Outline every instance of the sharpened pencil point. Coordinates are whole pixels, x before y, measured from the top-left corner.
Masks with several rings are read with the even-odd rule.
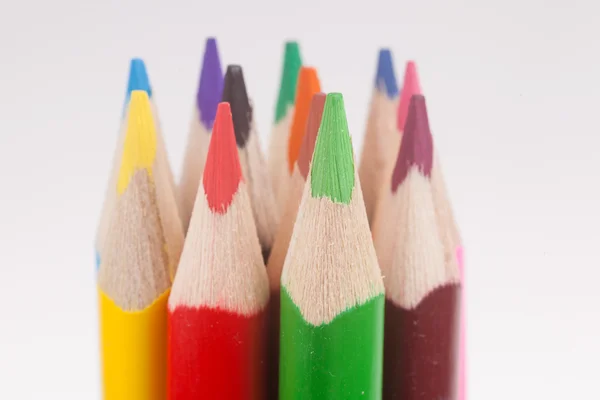
[[[146,169],[149,175],[152,175],[152,166],[156,157],[157,147],[157,139],[156,130],[152,114],[150,102],[147,92],[140,90],[135,90],[131,92],[131,99],[129,103],[129,110],[126,133],[124,143],[120,169],[117,184],[117,190],[118,194],[122,194],[126,189],[136,170],[142,169]]]
[[[414,95],[411,99],[408,111],[408,114],[395,168],[392,177],[392,192],[396,191],[399,185],[403,182],[412,166],[416,166],[422,174],[428,177],[430,176],[433,162],[433,141],[430,130],[427,113],[426,105],[424,96],[420,95]]]
[[[130,69],[127,92],[127,99],[129,99],[132,91],[137,90],[141,90],[147,92],[149,97],[153,96],[152,95],[152,91],[149,80],[145,64],[143,60],[139,58],[133,58],[130,63]]]
[[[341,93],[329,93],[326,98],[320,127],[315,146],[311,169],[311,193],[313,198],[327,197],[333,202],[349,204],[351,200],[355,177],[353,151],[351,140],[348,129],[343,97]]]
[[[320,92],[320,84],[316,69],[309,67],[302,67],[299,74],[296,97],[294,114],[288,146],[288,165],[290,174],[291,174],[299,154],[303,139],[305,135],[310,108],[311,101],[314,94]]]
[[[398,108],[398,124],[397,126],[398,130],[403,131],[405,126],[410,102],[413,95],[418,95],[422,94],[416,67],[414,61],[409,61],[406,66],[403,85],[401,92],[399,105]]]
[[[245,147],[247,141],[250,134],[252,115],[253,111],[248,98],[242,67],[238,65],[229,65],[225,74],[222,101],[230,104],[237,145],[242,148]]]
[[[289,41],[285,43],[284,60],[278,99],[276,109],[275,123],[279,122],[285,116],[289,107],[293,105],[295,99],[298,75],[302,62],[300,53],[299,44],[295,41]]]
[[[397,96],[399,92],[395,75],[391,50],[387,49],[380,49],[375,83],[375,87],[380,91],[384,91],[390,99]]]
[[[212,211],[223,214],[226,212],[233,199],[234,194],[237,192],[239,184],[242,178],[242,174],[236,145],[231,111],[229,103],[223,102],[218,105],[203,178],[203,184],[208,204]]]
[[[305,180],[307,178],[313,154],[318,131],[321,123],[324,105],[326,100],[326,93],[315,93],[312,98],[310,110],[306,127],[306,131],[300,151],[297,162],[300,171]]]
[[[212,129],[215,118],[217,107],[221,99],[223,88],[223,75],[216,39],[211,37],[206,40],[205,50],[203,59],[203,63],[197,95],[197,105],[201,120],[208,131]]]

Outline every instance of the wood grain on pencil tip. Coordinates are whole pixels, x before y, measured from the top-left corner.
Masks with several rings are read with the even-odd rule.
[[[268,282],[257,236],[246,186],[242,177],[229,103],[221,103],[218,107],[202,183],[199,189],[179,269],[169,301],[169,319],[168,386],[169,398],[173,400],[190,400],[199,398],[260,399],[264,397],[265,375],[265,355],[264,351],[265,321],[264,311],[269,297]]]
[[[383,305],[383,284],[371,239],[362,196],[354,165],[352,144],[350,138],[341,94],[329,94],[326,99],[309,175],[284,267],[281,282],[281,321],[280,399],[330,398],[333,393],[340,398],[379,399],[381,392]],[[343,352],[344,357],[340,357],[340,349],[353,349]],[[308,265],[311,273],[306,273]]]
[[[311,104],[312,96],[320,91],[320,84],[316,69],[311,67],[301,67],[299,74],[294,113],[288,146],[288,165],[290,176],[293,171],[294,166],[298,157],[306,130],[306,126]]]

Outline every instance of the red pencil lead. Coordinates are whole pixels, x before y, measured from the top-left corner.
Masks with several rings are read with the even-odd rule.
[[[397,188],[404,180],[412,166],[416,166],[422,174],[428,177],[430,176],[433,162],[433,141],[429,125],[425,100],[424,96],[420,95],[412,96],[408,110],[408,114],[398,156],[392,178],[392,192],[395,192]]]
[[[404,129],[407,117],[410,102],[413,95],[422,94],[416,67],[414,61],[409,61],[406,66],[403,85],[401,92],[398,110],[398,119],[397,124],[398,130],[402,132]]]
[[[242,176],[235,136],[230,106],[228,102],[223,102],[218,105],[203,178],[203,184],[208,204],[212,211],[219,213],[225,213],[232,201],[234,195],[237,191]]]

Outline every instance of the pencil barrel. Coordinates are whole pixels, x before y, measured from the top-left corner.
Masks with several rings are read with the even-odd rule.
[[[264,347],[265,329],[265,315],[264,311],[252,316],[245,316],[217,309],[178,306],[169,312],[168,357],[168,392],[170,400],[215,399],[258,400],[264,399],[265,381],[266,377],[264,369],[266,364]]]
[[[384,303],[383,295],[376,296],[365,303],[344,312],[328,323],[318,326],[311,325],[304,320],[298,308],[293,302],[286,290],[282,288],[281,295],[280,377],[279,388],[279,400],[321,399],[381,399],[382,381],[382,366]]]
[[[436,400],[440,399],[455,400],[457,396],[458,339],[459,305],[461,290],[459,285],[450,284],[436,289],[429,294],[413,309],[403,309],[387,299],[385,314],[385,342],[383,396],[384,400]]]
[[[166,400],[166,372],[167,302],[169,294],[169,289],[160,296],[149,306],[141,311],[128,312],[121,309],[104,293],[99,289],[102,363],[104,400]]]

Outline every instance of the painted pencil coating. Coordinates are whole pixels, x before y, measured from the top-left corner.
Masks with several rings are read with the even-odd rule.
[[[150,306],[140,311],[124,311],[111,300],[103,291],[99,288],[100,321],[102,344],[101,343],[104,400],[164,400],[166,396],[166,351],[161,351],[156,349],[166,349],[167,325],[167,302],[169,294],[169,289],[156,299]]]
[[[461,292],[459,285],[452,284],[433,290],[413,309],[405,309],[388,300],[385,307],[385,328],[386,332],[383,387],[384,399],[419,400],[455,399],[456,388],[457,360],[456,348],[458,327],[457,312]]]
[[[169,334],[169,400],[188,400],[203,399],[262,400],[264,396],[264,328],[265,320],[263,312],[253,315],[241,315],[223,310],[201,307],[195,308],[179,306],[169,314],[169,331],[178,333]]]
[[[368,327],[383,327],[383,314],[384,295],[375,297],[363,304],[347,310],[325,325],[314,326],[305,320],[285,289],[281,290],[281,357],[286,360],[280,364],[280,400],[299,399],[381,399],[382,352],[383,339],[379,329],[364,329]]]

